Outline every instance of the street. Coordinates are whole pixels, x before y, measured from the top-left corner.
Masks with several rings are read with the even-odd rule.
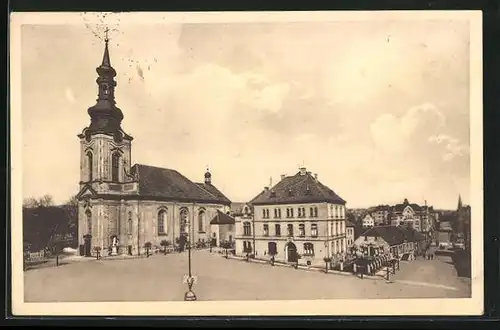
[[[292,300],[317,299],[416,298],[457,298],[470,296],[470,287],[464,283],[458,286],[453,276],[452,265],[446,264],[444,260],[436,259],[432,261],[422,260],[401,263],[401,270],[395,277],[395,283],[387,283],[382,279],[361,279],[354,276],[315,272],[230,259],[226,259],[219,254],[212,254],[207,251],[192,251],[192,272],[198,278],[192,289],[200,300]],[[149,301],[182,301],[188,286],[182,282],[188,268],[188,256],[186,252],[164,255],[160,254],[147,258],[124,260],[91,260],[79,262],[72,262],[56,267],[33,269],[25,272],[25,302]]]

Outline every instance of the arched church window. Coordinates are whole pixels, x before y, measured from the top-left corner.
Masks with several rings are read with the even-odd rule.
[[[112,155],[112,181],[119,181],[119,170],[120,154],[117,152]]]
[[[180,233],[187,233],[188,215],[188,210],[184,208],[180,210]]]
[[[93,156],[91,152],[89,151],[87,154],[87,158],[88,176],[88,181],[92,181],[93,179]]]
[[[87,210],[86,213],[87,230],[87,233],[91,235],[92,233],[92,215],[90,210]]]
[[[164,209],[163,209],[158,212],[158,234],[164,234],[167,232],[166,229],[166,225],[167,211]]]
[[[198,214],[198,231],[201,232],[205,232],[205,212],[204,210],[200,210]]]

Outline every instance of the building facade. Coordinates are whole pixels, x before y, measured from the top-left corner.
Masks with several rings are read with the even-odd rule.
[[[227,242],[232,246],[234,242],[235,228],[235,219],[227,213],[224,213],[218,210],[216,216],[210,221],[211,231],[211,236],[212,246],[222,247],[222,243]]]
[[[281,181],[272,187],[267,187],[249,203],[252,207],[252,214],[242,215],[237,223],[236,254],[252,253],[257,257],[269,258],[274,255],[275,260],[286,262],[297,262],[311,265],[324,263],[323,258],[327,257],[340,258],[346,251],[345,201],[329,188],[324,185],[314,176],[303,167],[295,176],[282,176]]]
[[[406,228],[401,226],[376,226],[365,231],[356,239],[354,244],[366,255],[372,256],[378,254],[391,254],[392,256],[401,258],[406,254],[412,254],[420,251],[424,247],[423,243],[426,237],[411,227]]]
[[[111,66],[107,40],[102,63],[97,69],[98,100],[96,104],[88,109],[91,124],[79,134],[81,159],[80,168],[80,190],[77,195],[78,203],[78,236],[81,253],[88,256],[93,254],[96,247],[101,249],[103,255],[113,253],[140,254],[147,242],[157,246],[163,240],[169,240],[173,245],[188,241],[192,243],[203,240],[207,241],[211,237],[209,221],[220,211],[225,212],[229,211],[230,201],[212,184],[210,171],[206,170],[204,183],[194,183],[175,170],[139,164],[132,165],[132,144],[133,138],[122,129],[123,112],[116,106],[114,95],[116,70]]]
[[[350,221],[346,220],[346,245],[347,247],[351,247],[354,243],[356,237],[355,236],[355,224]]]
[[[410,226],[416,230],[420,232],[427,233],[432,230],[432,222],[431,218],[432,208],[426,205],[422,206],[414,203],[410,203],[406,198],[403,203],[395,205],[392,210],[391,217],[391,226]]]
[[[362,217],[362,221],[361,221],[363,229],[364,228],[370,228],[375,226],[375,220],[373,216],[369,213],[367,213]]]
[[[370,213],[374,220],[374,225],[377,226],[386,225],[390,223],[389,215],[391,212],[391,207],[388,205],[379,205],[369,209],[369,213]]]

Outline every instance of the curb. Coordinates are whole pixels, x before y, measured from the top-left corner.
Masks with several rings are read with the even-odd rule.
[[[361,278],[358,276],[349,272],[342,272],[334,270],[329,270],[328,273],[324,273],[324,269],[314,267],[300,266],[300,265],[296,268],[305,271],[314,272],[318,272],[329,275],[328,274],[338,275]],[[381,280],[385,281],[385,278],[381,276],[363,275],[363,279]],[[264,264],[268,264],[272,267],[267,261],[256,259],[249,258],[248,262]],[[236,260],[241,261],[245,261],[246,263],[246,258],[237,256],[228,256],[227,260],[228,259]],[[274,266],[289,268],[294,268],[287,264],[275,262]]]

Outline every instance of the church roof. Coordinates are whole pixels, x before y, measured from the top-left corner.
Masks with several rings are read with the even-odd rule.
[[[345,204],[344,200],[336,194],[333,190],[319,182],[310,172],[302,173],[300,170],[296,175],[285,177],[273,187],[269,189],[266,189],[257,195],[249,204],[256,205],[289,204],[303,203],[326,202],[341,204]]]
[[[139,195],[145,197],[170,199],[180,201],[214,203],[226,205],[230,205],[230,201],[216,188],[210,184],[210,189],[205,185],[196,184],[175,170],[140,164],[137,164],[132,167],[132,173],[138,175],[139,183]]]
[[[207,191],[211,194],[219,198],[229,204],[232,202],[219,190],[213,185],[210,183],[196,183],[198,186]]]
[[[210,224],[217,224],[222,225],[231,224],[235,224],[235,219],[229,215],[228,215],[224,213],[219,210],[217,210],[217,214],[216,215],[210,222]]]

